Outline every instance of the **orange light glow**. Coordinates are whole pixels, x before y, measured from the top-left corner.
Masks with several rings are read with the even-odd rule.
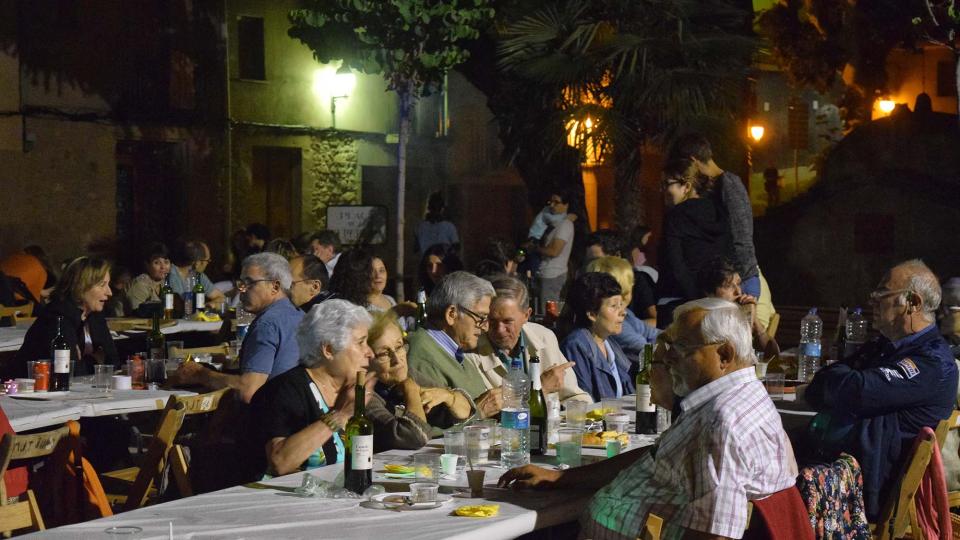
[[[750,136],[755,142],[759,142],[763,137],[765,133],[765,128],[760,125],[752,125],[749,129]]]
[[[885,114],[891,113],[894,109],[896,104],[893,100],[886,99],[882,99],[878,101],[878,106],[879,110]]]

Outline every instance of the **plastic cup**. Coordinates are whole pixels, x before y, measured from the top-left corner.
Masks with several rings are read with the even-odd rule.
[[[660,406],[656,406],[657,414],[657,434],[662,433],[668,429],[672,423],[672,410]]]
[[[617,413],[621,412],[621,401],[618,399],[602,399],[601,402],[601,408],[604,415],[611,413]]]
[[[490,436],[490,428],[482,425],[472,425],[464,428],[465,439],[468,457],[470,462],[475,466],[480,463],[489,462]]]
[[[34,388],[35,380],[31,378],[18,378],[15,380],[17,387],[17,393],[30,393],[34,392]]]
[[[465,434],[463,430],[459,428],[452,428],[444,431],[444,450],[445,454],[450,454],[457,455],[459,458],[456,466],[462,470],[465,465],[467,452]]]
[[[27,367],[26,374],[26,378],[34,379],[34,372],[35,364],[38,362],[34,361],[27,361],[26,363]]]
[[[432,453],[419,453],[414,455],[415,481],[421,483],[438,484],[438,474],[440,470],[440,455]]]
[[[426,483],[416,482],[411,484],[410,485],[410,489],[411,499],[413,503],[436,503],[439,485],[435,483]]]
[[[108,391],[111,386],[111,382],[114,370],[114,366],[110,364],[96,364],[94,367],[94,379],[93,388],[99,391],[104,392]]]
[[[557,458],[559,464],[574,467],[580,466],[581,462],[581,457],[583,430],[579,428],[561,428],[558,433],[558,441],[556,446]]]
[[[758,360],[755,366],[756,373],[758,378],[762,381],[766,376],[769,362],[763,362]]]
[[[451,477],[455,476],[457,473],[458,462],[460,458],[459,454],[445,453],[440,456],[441,470],[444,476]]]
[[[585,423],[587,410],[593,405],[579,401],[568,401],[565,406],[566,408],[566,423],[569,428],[583,428]]]
[[[604,417],[605,426],[607,431],[615,431],[619,433],[626,433],[629,425],[629,415],[625,413],[607,413]]]
[[[132,386],[131,377],[128,375],[112,375],[112,388],[115,390],[131,390]]]
[[[764,379],[764,385],[769,395],[772,400],[783,400],[784,396],[785,377],[785,373],[767,373]]]
[[[480,498],[483,496],[483,485],[486,470],[482,469],[475,469],[466,471],[469,486],[471,493],[471,497]]]

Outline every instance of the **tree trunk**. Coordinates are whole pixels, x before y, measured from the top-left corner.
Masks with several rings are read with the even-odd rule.
[[[404,87],[398,90],[399,102],[399,136],[397,152],[397,200],[396,223],[396,266],[395,270],[396,282],[396,301],[401,302],[405,300],[404,287],[404,264],[405,246],[404,242],[405,226],[405,194],[406,172],[406,151],[410,134],[411,112],[414,100],[411,83],[407,83]]]
[[[640,180],[641,150],[638,144],[633,142],[637,147],[622,149],[614,148],[614,177],[616,198],[614,202],[615,219],[616,227],[623,235],[627,235],[638,224],[645,222],[645,212],[643,194]]]

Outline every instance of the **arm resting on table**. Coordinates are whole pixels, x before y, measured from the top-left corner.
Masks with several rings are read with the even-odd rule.
[[[332,429],[320,420],[311,424],[302,430],[288,437],[277,437],[268,442],[265,449],[267,457],[268,469],[279,476],[295,472],[301,465],[318,448],[322,447],[331,436]]]

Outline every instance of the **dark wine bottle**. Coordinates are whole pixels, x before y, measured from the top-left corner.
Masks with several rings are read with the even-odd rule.
[[[529,448],[532,455],[542,455],[546,452],[548,440],[547,421],[547,411],[545,398],[542,391],[541,374],[541,366],[539,357],[535,355],[529,359],[529,372],[532,383],[532,390],[529,397],[528,404],[530,416]]]
[[[653,359],[653,344],[648,343],[644,345],[642,356],[642,364],[636,376],[635,384],[636,388],[636,434],[656,434],[657,422],[656,406],[651,402],[651,391],[649,377],[651,366]]]
[[[57,316],[57,333],[51,343],[51,356],[53,363],[52,391],[69,391],[70,381],[71,350],[62,332],[63,316]]]
[[[147,338],[147,345],[148,357],[152,359],[158,359],[165,358],[165,337],[160,330],[159,319],[160,315],[158,312],[154,312],[152,320],[152,329]]]
[[[374,428],[369,418],[365,416],[365,397],[364,372],[360,371],[357,375],[357,380],[355,388],[355,409],[354,414],[346,424],[344,442],[345,446],[344,481],[344,487],[354,493],[361,494],[372,485],[372,472],[373,438]]]
[[[426,314],[426,301],[427,297],[425,289],[420,288],[417,295],[417,308],[415,322],[417,329],[426,327],[426,323],[427,319]]]

